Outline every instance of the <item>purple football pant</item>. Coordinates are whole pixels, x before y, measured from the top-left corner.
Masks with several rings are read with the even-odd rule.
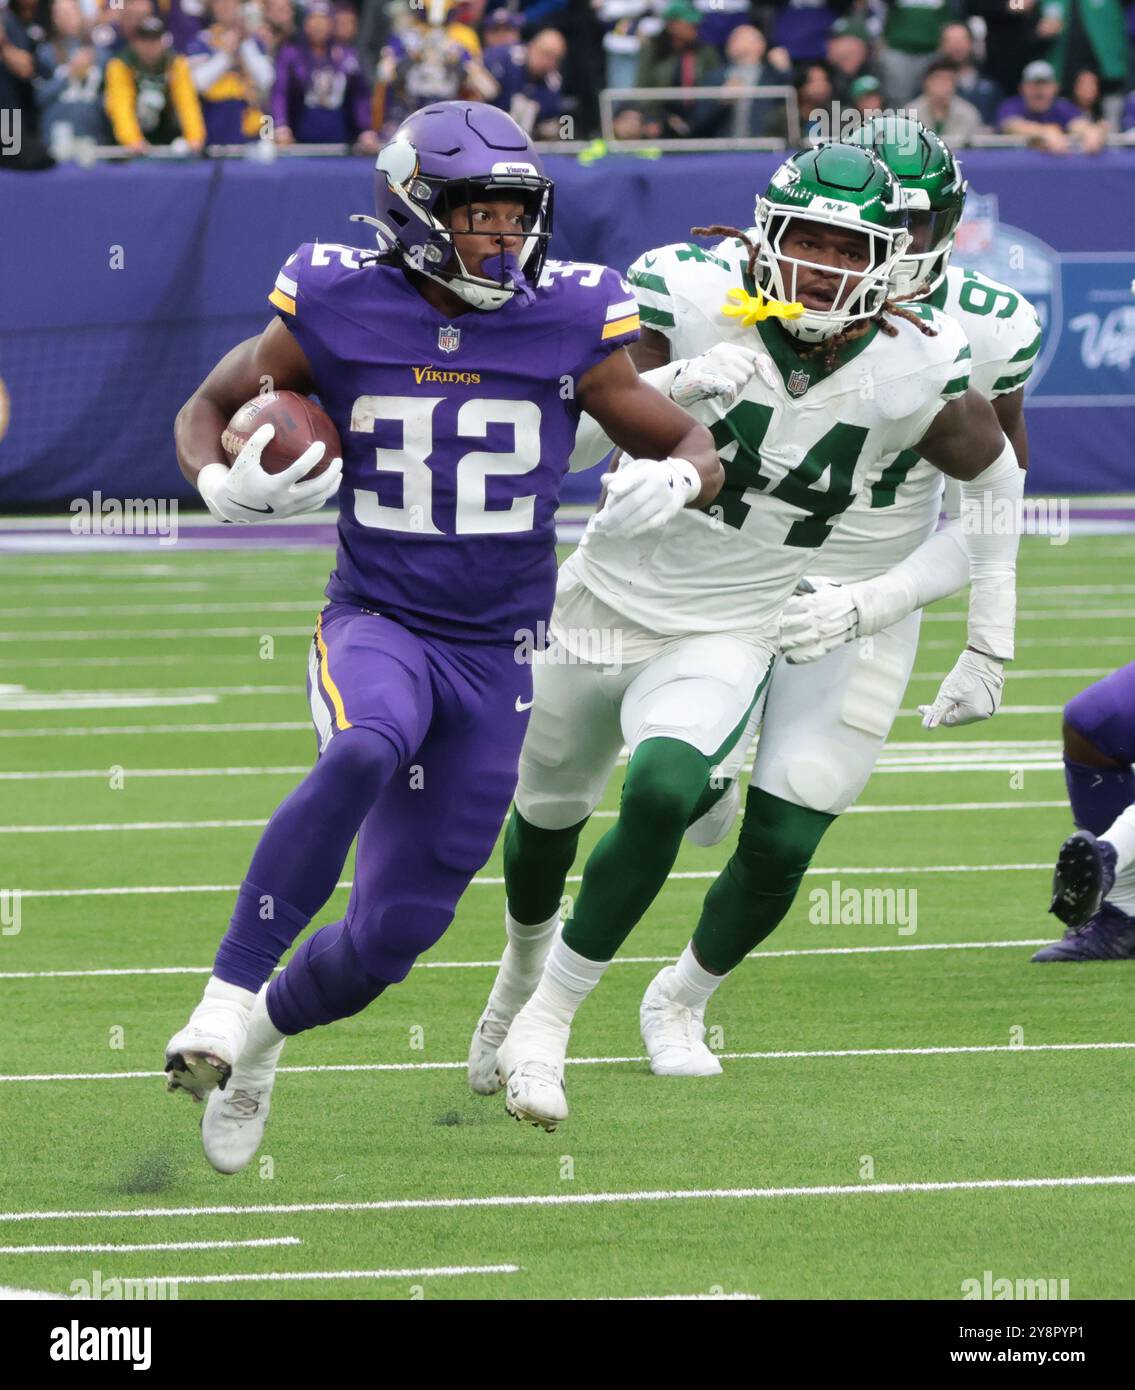
[[[1105,756],[1124,766],[1117,768],[1095,767],[1065,759],[1066,782],[1076,825],[1097,835],[1103,833],[1135,798],[1135,774],[1131,766],[1135,761],[1135,661],[1117,670],[1077,695],[1065,706],[1065,722]]]
[[[510,646],[452,642],[413,633],[398,624],[349,604],[331,603],[322,614],[309,669],[309,693],[322,752],[311,774],[279,808],[258,847],[234,919],[218,957],[218,975],[232,978],[220,968],[232,937],[255,938],[260,950],[279,957],[322,903],[296,902],[313,881],[326,902],[357,829],[355,877],[345,918],[306,937],[268,992],[268,1011],[278,1030],[290,1035],[359,1012],[389,985],[405,978],[417,957],[442,937],[467,886],[491,853],[516,785],[518,761],[531,699],[531,671]],[[277,908],[270,922],[259,922],[250,899],[267,895]],[[289,884],[282,911],[267,877]],[[279,816],[290,822],[287,839],[272,833]]]

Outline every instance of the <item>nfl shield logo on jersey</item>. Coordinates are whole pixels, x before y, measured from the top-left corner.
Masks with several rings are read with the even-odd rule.
[[[438,329],[438,346],[441,351],[451,353],[457,350],[460,342],[461,333],[459,328],[448,325]]]
[[[806,391],[810,383],[810,374],[800,370],[792,370],[786,382],[788,392],[794,396],[802,396]]]

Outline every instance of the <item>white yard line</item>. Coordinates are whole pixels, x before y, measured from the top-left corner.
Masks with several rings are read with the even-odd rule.
[[[170,768],[122,768],[121,775],[124,779],[145,778],[220,777],[231,776],[237,777],[304,774],[312,770],[309,764],[247,767]],[[98,779],[106,782],[111,776],[110,768],[105,767],[96,769],[0,772],[0,781]]]
[[[238,733],[301,732],[312,730],[310,720],[294,721],[82,726],[56,726],[0,729],[0,738],[15,739],[60,737],[176,735],[180,734],[215,735]],[[179,705],[199,705],[215,703],[217,697],[200,696],[163,699],[118,700],[101,708],[140,708]],[[1063,705],[1001,706],[997,718],[1043,714],[1054,715],[1062,713]],[[7,704],[0,700],[0,714],[10,710],[41,710],[52,707],[46,704]],[[898,711],[898,718],[922,718],[917,709]],[[83,707],[72,703],[58,708],[73,709]]]
[[[888,770],[889,764],[900,762],[906,767],[934,770],[938,764],[963,763],[974,771],[994,770],[1006,765],[1012,768],[1043,760],[1046,765],[1054,759],[1060,768],[1061,743],[1053,739],[1027,740],[951,740],[944,738],[924,740],[894,740],[885,747],[876,770]],[[122,768],[124,777],[168,778],[222,776],[245,776],[304,773],[310,770],[310,764],[269,766],[229,767]],[[105,768],[0,772],[0,780],[54,780],[108,778],[109,770]],[[627,751],[624,747],[619,760],[625,762]]]
[[[303,1245],[303,1240],[294,1236],[239,1240],[193,1241],[125,1244],[121,1243],[57,1245],[22,1245],[0,1246],[0,1255],[96,1253],[128,1253],[274,1247]]]
[[[142,832],[262,828],[266,822],[265,817],[242,819],[213,819],[169,821],[101,822],[26,825],[0,825],[0,834],[60,834],[90,832]],[[908,804],[869,804],[852,807],[846,814],[893,814],[963,812],[1004,810],[1067,809],[1069,804],[1066,798],[1050,800]],[[592,813],[592,819],[613,819],[619,814],[613,810],[598,810]]]
[[[1007,1053],[1036,1053],[1135,1050],[1135,1042],[1113,1042],[961,1045],[896,1048],[827,1049],[727,1052],[717,1054],[722,1060],[753,1061],[864,1058],[908,1056],[987,1055]],[[431,1071],[464,1071],[468,1061],[345,1064],[317,1064],[279,1067],[279,1074],[392,1073]],[[117,1072],[0,1074],[0,1083],[16,1084],[140,1080],[159,1080],[165,1073],[158,1071],[123,1071]],[[568,1057],[567,1064],[573,1066],[607,1066],[644,1065],[648,1059],[643,1056],[609,1056],[584,1058]]]
[[[150,615],[244,612],[310,612],[314,616],[326,601],[317,594],[310,598],[296,601],[264,600],[254,597],[241,601],[224,601],[193,603],[136,603],[128,604],[102,603],[95,605],[8,608],[0,610],[0,619],[26,617],[36,619],[82,617],[120,614],[133,616]]]
[[[92,641],[111,642],[128,640],[133,643],[154,640],[172,639],[179,640],[257,638],[267,635],[277,638],[294,636],[311,638],[313,625],[283,628],[266,624],[254,627],[213,628],[180,627],[125,631],[118,629],[52,631],[0,631],[0,642],[24,643],[31,642],[81,642]]]
[[[1037,648],[1075,648],[1082,654],[1087,643],[1084,635],[1074,637],[1015,637],[1015,649]],[[1100,636],[1093,634],[1089,640],[1092,649],[1103,646],[1130,649],[1131,641],[1130,636]],[[939,650],[959,652],[959,642],[955,639],[920,639],[919,651]],[[966,614],[960,613],[954,615],[954,620],[964,625]],[[1068,613],[1066,617],[1074,616]]]
[[[120,641],[126,638],[134,642],[147,640],[258,637],[268,632],[276,636],[311,636],[312,624],[301,627],[289,628],[273,628],[269,626],[221,628],[200,628],[193,625],[124,631],[120,628],[113,629],[52,631],[46,629],[0,630],[0,642],[33,642]],[[1069,618],[1103,620],[1128,620],[1135,616],[1135,608],[1094,608],[1081,609],[1017,610],[1017,622],[1067,622]],[[928,611],[923,614],[923,623],[957,623],[965,621],[965,613]],[[284,605],[288,611],[297,609],[315,614],[320,606],[317,602]],[[201,611],[201,605],[182,605],[189,611]],[[251,603],[242,606],[257,610],[261,605]],[[33,611],[29,609],[29,616],[36,616]]]
[[[839,956],[917,951],[1001,949],[1023,949],[1047,944],[1051,937],[1031,939],[937,943],[914,943],[840,947],[796,948],[754,951],[747,956],[747,960],[777,959],[816,956]],[[179,975],[211,975],[211,966],[170,966],[166,967],[137,967],[0,972],[0,981],[11,980]],[[452,961],[425,961],[416,963],[415,970],[443,970],[498,969],[500,960]],[[671,964],[674,956],[617,956],[611,965]]]
[[[1036,863],[1011,863],[976,865],[933,865],[814,867],[805,871],[808,876],[885,876],[946,873],[982,873],[1028,871],[1052,871],[1052,861]],[[33,889],[15,888],[7,891],[24,899],[95,897],[205,893],[237,893],[240,884],[190,884],[181,885],[114,886],[54,889]],[[668,880],[713,880],[721,870],[671,872]],[[500,876],[477,876],[471,882],[471,886],[503,886],[505,879]],[[336,885],[336,889],[350,889],[353,885],[351,880],[342,880]],[[568,875],[566,883],[582,882],[582,875]]]
[[[0,1222],[56,1220],[165,1219],[184,1217],[351,1213],[369,1211],[400,1211],[577,1206],[704,1200],[752,1200],[788,1198],[881,1196],[983,1191],[1016,1191],[1135,1186],[1135,1174],[986,1179],[782,1187],[755,1187],[506,1195],[273,1204],[221,1205],[89,1210],[50,1210],[0,1213]]]
[[[1079,621],[1086,618],[1097,619],[1128,619],[1135,616],[1135,608],[1105,608],[1024,609],[1018,611],[1016,616],[1019,621],[1052,621],[1067,622],[1071,617]],[[964,622],[964,613],[925,611],[921,620],[925,623],[958,622],[960,616]]]
[[[0,730],[0,737],[9,739],[66,737],[170,735],[299,732],[313,732],[310,719],[293,721],[214,723],[155,724],[141,725],[80,726],[42,727]],[[4,713],[4,706],[0,702],[0,714]],[[203,699],[192,703],[210,703]],[[186,701],[165,703],[191,703]]]

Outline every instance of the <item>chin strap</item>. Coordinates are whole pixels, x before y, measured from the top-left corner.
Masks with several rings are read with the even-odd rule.
[[[732,302],[721,305],[721,311],[725,316],[739,319],[742,327],[750,327],[759,322],[770,318],[797,319],[805,314],[805,306],[798,301],[789,303],[766,298],[760,290],[754,297],[741,287],[734,287],[727,292],[727,299]]]

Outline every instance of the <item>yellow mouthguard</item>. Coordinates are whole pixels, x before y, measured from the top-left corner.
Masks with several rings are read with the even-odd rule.
[[[800,302],[787,303],[768,299],[759,291],[756,296],[749,295],[743,288],[736,287],[727,291],[727,299],[732,302],[721,306],[721,312],[729,317],[740,319],[742,327],[750,327],[760,321],[770,318],[795,319],[803,315],[806,307]]]

